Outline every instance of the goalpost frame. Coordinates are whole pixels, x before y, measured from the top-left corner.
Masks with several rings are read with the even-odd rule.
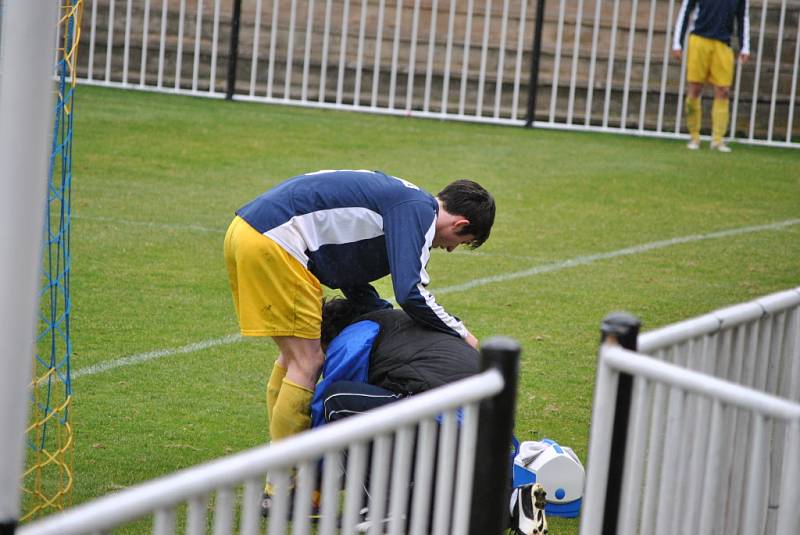
[[[0,70],[0,209],[0,325],[0,408],[0,483],[0,533],[14,533],[20,509],[20,481],[25,455],[25,433],[28,411],[28,386],[31,378],[35,331],[45,193],[47,180],[48,144],[52,118],[52,37],[55,33],[58,4],[47,0],[4,0]]]

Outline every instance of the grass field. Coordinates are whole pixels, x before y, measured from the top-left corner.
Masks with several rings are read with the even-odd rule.
[[[351,168],[378,169],[409,180],[434,193],[456,177],[476,178],[497,196],[498,213],[491,239],[477,251],[433,252],[430,264],[431,290],[448,310],[458,315],[480,339],[500,333],[518,339],[524,347],[515,432],[522,441],[548,437],[572,447],[585,461],[600,319],[610,311],[626,310],[641,316],[645,330],[800,284],[800,152],[736,145],[732,154],[687,151],[681,142],[619,136],[541,131],[227,102],[83,87],[78,91],[74,159],[72,263],[75,474],[74,502],[78,503],[190,465],[263,443],[266,437],[264,387],[276,350],[268,340],[236,340],[237,327],[222,258],[222,237],[235,209],[286,177],[318,169]],[[577,534],[577,521],[552,520],[551,534]],[[376,284],[384,296],[392,297],[389,283]],[[134,357],[109,370],[101,366],[128,357]],[[780,229],[756,227],[790,221]],[[689,236],[682,244],[662,242]],[[742,232],[714,235],[735,228]]]

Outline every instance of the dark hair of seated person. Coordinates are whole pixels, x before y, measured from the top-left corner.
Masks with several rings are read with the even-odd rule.
[[[323,299],[322,310],[322,317],[320,341],[323,348],[326,348],[337,335],[345,328],[356,320],[357,318],[370,311],[370,309],[358,303],[345,298],[337,297]]]

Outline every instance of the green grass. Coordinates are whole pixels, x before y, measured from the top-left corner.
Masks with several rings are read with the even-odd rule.
[[[544,131],[218,101],[83,87],[77,92],[73,189],[72,284],[73,371],[119,358],[218,338],[238,331],[222,258],[222,237],[235,209],[284,178],[312,170],[342,168],[378,169],[407,179],[434,193],[454,178],[473,177],[495,194],[499,210],[491,239],[476,252],[433,252],[429,268],[433,291],[473,280],[673,238],[800,218],[800,152],[734,145],[734,153],[688,152],[680,142],[621,136]],[[610,311],[627,310],[641,316],[645,330],[800,284],[800,224],[785,228],[691,242],[445,293],[438,299],[480,338],[503,333],[523,344],[516,432],[522,441],[549,437],[572,447],[585,461],[600,320]],[[75,503],[267,441],[263,387],[276,352],[270,341],[246,340],[79,377],[74,381],[75,477]],[[552,519],[551,534],[576,534],[578,521]],[[382,295],[392,296],[386,280],[377,283]]]

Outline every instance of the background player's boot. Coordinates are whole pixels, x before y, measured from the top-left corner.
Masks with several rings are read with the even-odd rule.
[[[711,150],[713,150],[724,153],[729,153],[731,152],[731,148],[723,142],[719,141],[720,142],[712,142],[710,146]]]

